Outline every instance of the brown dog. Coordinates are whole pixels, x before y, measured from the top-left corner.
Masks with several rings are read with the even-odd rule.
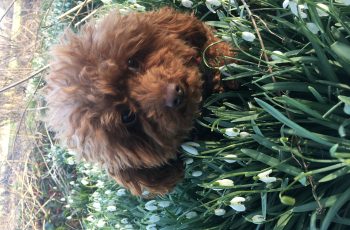
[[[198,114],[205,76],[200,70],[199,64],[203,51],[211,44],[218,41],[208,27],[192,15],[182,13],[166,8],[158,11],[143,13],[135,13],[125,16],[113,12],[96,24],[92,23],[85,25],[77,35],[72,33],[67,34],[63,42],[55,47],[53,51],[54,60],[51,64],[51,71],[47,79],[46,96],[48,104],[48,123],[59,139],[81,157],[89,161],[98,162],[105,167],[117,182],[129,189],[134,194],[140,195],[144,189],[154,194],[163,194],[169,192],[183,176],[183,162],[178,156],[178,148],[193,127],[193,120]],[[211,65],[219,60],[219,64],[223,65],[223,55],[232,55],[228,45],[220,42],[207,50],[205,55]],[[217,78],[208,80],[218,83]]]

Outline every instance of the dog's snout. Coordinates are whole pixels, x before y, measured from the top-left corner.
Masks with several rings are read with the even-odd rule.
[[[179,107],[182,103],[184,99],[184,90],[180,85],[173,83],[172,83],[167,86],[167,88],[165,98],[165,104],[167,107],[174,108]]]

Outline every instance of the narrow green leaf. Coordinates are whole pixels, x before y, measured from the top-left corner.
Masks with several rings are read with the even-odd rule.
[[[286,227],[288,223],[291,218],[292,216],[293,218],[293,213],[290,211],[288,211],[286,212],[281,215],[273,229],[274,230],[282,230]]]
[[[303,205],[297,206],[293,208],[292,209],[293,212],[307,212],[315,210],[318,208],[319,208],[318,203],[315,201],[308,203]],[[320,205],[321,203],[322,207],[329,207],[333,205],[336,201],[339,195],[339,194],[337,195],[333,195],[326,198],[324,198],[320,200]]]
[[[267,112],[278,120],[292,129],[299,135],[301,135],[314,141],[321,144],[328,146],[332,146],[333,144],[321,138],[316,134],[309,131],[292,121],[285,116],[276,109],[265,102],[257,98],[255,98],[256,102]]]
[[[302,173],[304,172],[300,169],[285,163],[282,163],[277,159],[267,155],[261,152],[255,151],[257,150],[247,149],[241,149],[242,153],[243,153],[254,159],[277,169],[290,175],[296,176]]]
[[[319,180],[319,183],[322,183],[330,181],[347,174],[350,173],[350,168],[349,168],[345,166],[345,167],[342,168],[325,176]]]
[[[312,116],[319,119],[322,119],[322,115],[316,111],[311,109],[307,106],[292,98],[288,97],[284,95],[283,94],[282,98],[285,102],[287,104],[302,111],[303,112]]]
[[[346,44],[338,41],[334,43],[329,47],[333,50],[331,51],[333,51],[342,59],[349,65],[350,65],[350,55],[349,57],[350,50],[350,46],[349,46]]]
[[[326,103],[326,101],[321,95],[320,93],[319,95],[319,92],[315,90],[315,88],[311,86],[308,86],[309,91],[312,93],[317,100],[318,102],[322,103]]]
[[[337,196],[337,199],[335,203],[331,206],[323,220],[320,230],[327,230],[331,223],[333,219],[336,215],[337,213],[340,209],[346,202],[350,200],[350,188],[349,188],[341,194]]]

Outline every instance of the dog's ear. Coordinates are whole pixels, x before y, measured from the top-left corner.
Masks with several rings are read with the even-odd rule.
[[[183,162],[180,158],[175,160],[171,160],[165,165],[152,168],[145,168],[139,169],[131,168],[127,168],[114,173],[109,172],[113,178],[121,185],[130,190],[133,195],[142,195],[142,192],[146,190],[150,193],[150,197],[157,195],[163,195],[171,191],[179,181],[183,178],[184,172],[184,167]]]
[[[148,15],[147,19],[156,27],[171,34],[174,34],[189,43],[193,46],[201,50],[204,49],[210,36],[212,36],[212,33],[208,27],[202,22],[196,18],[193,14],[183,13],[178,12],[170,8],[163,8],[158,11],[151,12],[146,15]]]

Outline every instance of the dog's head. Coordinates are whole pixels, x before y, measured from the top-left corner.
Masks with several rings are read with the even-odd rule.
[[[105,165],[110,173],[116,177],[117,181],[130,188],[135,194],[139,194],[143,187],[151,188],[154,183],[153,191],[167,192],[182,175],[182,166],[177,159],[177,149],[192,127],[194,118],[196,117],[201,99],[202,82],[197,60],[206,42],[207,28],[193,16],[174,12],[168,8],[161,11],[141,14],[120,15],[114,12],[97,23],[90,23],[84,26],[78,34],[68,33],[62,42],[53,49],[54,60],[51,64],[51,71],[47,79],[48,123],[62,141],[85,159]],[[164,177],[172,177],[172,179],[159,177],[158,173],[164,173]],[[160,185],[156,186],[155,177]]]

